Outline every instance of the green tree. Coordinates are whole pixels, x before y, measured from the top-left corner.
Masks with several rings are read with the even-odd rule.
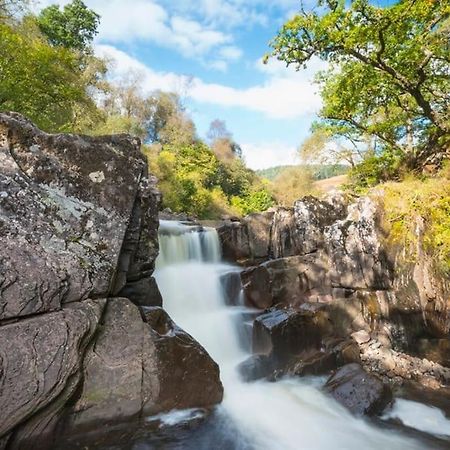
[[[82,68],[77,54],[71,50],[63,47],[52,47],[39,33],[32,18],[28,17],[18,27],[6,24],[0,24],[0,110],[11,110],[19,112],[27,116],[43,129],[47,131],[80,131],[81,123],[86,123],[89,117],[93,122],[99,113],[93,100],[87,92],[98,76],[102,76],[94,69],[94,73],[86,72],[86,67]]]
[[[311,11],[302,11],[286,23],[272,43],[272,56],[300,68],[313,58],[319,58],[329,62],[331,68],[319,77],[324,105],[320,114],[322,128],[332,135],[344,137],[354,142],[360,142],[369,136],[375,140],[375,151],[387,148],[399,150],[413,167],[435,158],[439,159],[449,140],[450,124],[449,92],[450,84],[449,70],[450,56],[449,49],[450,3],[446,1],[428,0],[402,0],[391,6],[383,8],[372,5],[368,0],[354,0],[349,3],[343,0],[318,0],[318,9]]]
[[[182,146],[192,144],[196,139],[196,132],[194,123],[186,113],[185,108],[181,101],[180,96],[175,93],[158,91],[149,98],[150,112],[148,123],[148,134],[150,142],[158,142],[162,144],[173,144]]]
[[[100,17],[97,13],[90,9],[80,0],[75,0],[61,8],[57,5],[52,5],[42,10],[36,20],[41,31],[47,38],[52,45],[77,50],[84,53],[89,52],[91,43],[97,33]]]

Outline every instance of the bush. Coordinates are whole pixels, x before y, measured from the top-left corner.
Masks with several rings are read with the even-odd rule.
[[[399,178],[400,173],[401,155],[391,151],[387,151],[380,155],[373,155],[366,158],[361,163],[357,165],[349,172],[350,186],[354,191],[358,192],[374,186],[384,181],[391,180],[395,180]]]
[[[450,180],[442,177],[421,180],[411,177],[399,183],[391,182],[382,185],[385,211],[390,230],[390,239],[395,243],[400,243],[414,247],[418,239],[416,227],[418,217],[423,218],[425,227],[423,238],[424,247],[433,258],[438,269],[446,274],[450,274]]]

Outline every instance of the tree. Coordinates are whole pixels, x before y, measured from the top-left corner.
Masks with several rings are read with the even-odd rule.
[[[216,119],[211,122],[207,135],[207,137],[212,145],[216,140],[221,139],[232,139],[232,133],[228,130],[226,126],[226,122],[219,119]]]
[[[229,161],[242,156],[242,148],[234,141],[232,133],[227,128],[225,121],[218,119],[211,122],[207,135],[207,137],[214,152],[219,159],[223,161]]]
[[[79,131],[80,120],[86,121],[89,116],[93,121],[98,113],[98,109],[88,92],[93,85],[96,77],[102,74],[89,74],[80,65],[78,54],[69,49],[50,46],[46,40],[41,37],[32,18],[26,18],[17,28],[7,24],[0,24],[0,110],[11,110],[19,112],[25,115],[46,131],[54,132],[61,131]]]
[[[450,2],[427,0],[403,0],[385,8],[374,6],[367,0],[354,0],[349,4],[343,0],[318,0],[319,9],[307,12],[303,10],[285,24],[272,43],[272,55],[285,62],[301,68],[314,57],[330,62],[330,70],[320,75],[319,80],[324,105],[321,112],[320,126],[332,135],[359,142],[368,136],[375,138],[379,147],[393,149],[402,153],[412,166],[417,166],[434,157],[439,158],[449,141],[450,125],[449,91],[450,85],[449,54]]]
[[[162,144],[189,145],[193,143],[196,139],[196,132],[194,123],[186,113],[180,98],[177,94],[157,91],[149,99],[150,111],[150,115],[148,123],[148,134],[150,142],[158,142]]]
[[[333,140],[327,132],[320,128],[313,131],[302,143],[298,150],[299,157],[303,164],[335,165],[344,163],[353,167],[363,159],[368,150],[361,146],[349,144],[345,145],[337,140]]]
[[[77,50],[83,53],[89,52],[91,43],[98,32],[97,28],[99,24],[100,16],[92,10],[87,8],[83,1],[79,0],[74,0],[62,9],[57,5],[52,5],[42,10],[36,20],[41,31],[52,45]]]

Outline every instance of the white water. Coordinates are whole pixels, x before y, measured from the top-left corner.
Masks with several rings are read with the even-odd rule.
[[[231,269],[220,261],[220,250],[217,234],[212,228],[202,232],[176,222],[162,221],[160,227],[160,255],[155,276],[162,294],[165,308],[174,320],[201,343],[220,366],[225,396],[219,412],[225,430],[230,422],[245,436],[253,449],[270,450],[315,450],[340,449],[344,450],[397,449],[424,449],[423,445],[390,430],[377,428],[364,420],[355,417],[319,389],[324,380],[299,378],[282,380],[276,383],[263,382],[245,383],[240,380],[235,370],[236,365],[247,357],[239,342],[237,328],[242,322],[241,318],[242,308],[226,306],[219,277]]]

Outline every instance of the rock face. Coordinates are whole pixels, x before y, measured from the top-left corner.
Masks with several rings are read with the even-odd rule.
[[[57,428],[63,432],[78,427],[91,427],[100,422],[117,421],[178,407],[210,406],[222,400],[222,390],[216,365],[200,345],[174,325],[161,309],[157,314],[163,318],[155,321],[144,314],[143,307],[161,305],[162,299],[152,275],[158,250],[157,236],[159,200],[154,178],[148,174],[146,162],[140,151],[140,142],[128,136],[96,137],[45,134],[17,113],[0,114],[0,289],[0,409],[0,448],[23,449],[52,447],[52,432]],[[196,389],[185,391],[185,383],[192,383]]]
[[[189,335],[175,325],[165,311],[159,307],[148,308],[145,313],[145,323],[141,318],[140,310],[127,299],[118,298],[109,300],[103,319],[101,332],[85,356],[84,381],[82,391],[70,414],[71,428],[77,428],[94,423],[105,423],[140,417],[174,409],[184,409],[194,407],[206,407],[222,401],[223,390],[219,377],[219,368],[200,345]]]
[[[259,236],[270,237],[267,256],[256,258],[250,249],[257,233],[250,233],[254,223],[246,219],[239,223],[232,223],[233,230],[240,230],[239,242],[234,241],[227,224],[222,227],[222,235],[228,235],[227,249],[241,244],[239,259],[245,263],[241,278],[246,304],[263,310],[275,307],[283,312],[272,313],[272,318],[305,310],[326,315],[332,326],[334,338],[347,339],[355,332],[359,332],[361,362],[367,370],[374,370],[386,380],[395,381],[412,378],[435,387],[449,384],[445,367],[449,367],[450,329],[450,280],[435,269],[433,259],[428,255],[423,237],[425,224],[422,219],[417,218],[415,244],[402,244],[391,240],[389,225],[384,220],[383,192],[373,192],[371,196],[358,198],[351,202],[341,194],[332,193],[322,200],[307,197],[297,201],[292,208],[279,208],[272,211],[259,224]],[[304,373],[307,367],[322,367],[333,358],[326,351],[324,355],[316,354],[311,366],[310,355],[304,354],[276,370],[286,373]],[[283,335],[291,335],[293,344],[289,354],[294,355],[305,350],[302,346],[304,330],[289,319],[283,320]],[[266,326],[267,319],[266,313],[254,323],[254,338],[259,340],[254,346],[257,353],[267,353],[260,345],[262,335],[277,336],[277,326]],[[379,342],[378,354],[368,351],[364,344]],[[383,361],[395,361],[394,367],[385,367]],[[317,344],[310,347],[312,353],[317,352]],[[387,353],[391,357],[382,359]]]
[[[349,409],[352,413],[360,415],[371,415],[380,414],[392,400],[392,393],[389,387],[383,383],[376,377],[364,371],[360,365],[353,363],[344,366],[337,371],[327,382],[325,388],[337,401]]]
[[[308,311],[297,311],[290,309],[288,310],[278,310],[270,311],[260,316],[254,321],[253,332],[253,351],[257,354],[269,354],[280,363],[287,361],[293,356],[301,353],[306,350],[320,349],[323,337],[331,334],[331,326],[326,315]]]

